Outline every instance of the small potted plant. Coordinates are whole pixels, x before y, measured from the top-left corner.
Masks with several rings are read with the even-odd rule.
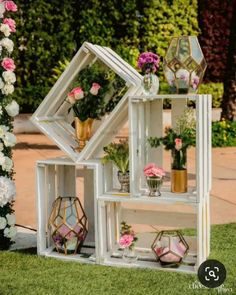
[[[158,55],[151,52],[143,52],[145,53],[141,53],[138,59],[138,67],[144,75],[143,80],[143,90],[144,94],[148,95],[153,94],[157,94],[159,89],[159,80],[158,78],[155,74],[157,71],[159,67],[160,59]]]
[[[118,179],[121,185],[121,187],[120,192],[124,192],[125,193],[129,192],[130,183],[129,174],[129,148],[128,141],[127,139],[125,140],[121,140],[117,143],[111,143],[105,147],[103,149],[106,154],[103,158],[102,163],[103,161],[103,165],[109,161],[113,162],[114,164],[118,169]]]
[[[165,132],[165,136],[160,138],[154,137],[150,137],[148,140],[151,146],[156,148],[162,144],[164,145],[166,150],[171,150],[172,161],[171,168],[171,191],[175,193],[183,193],[187,192],[187,149],[191,146],[195,146],[196,136],[196,130],[195,128],[196,124],[194,114],[192,109],[186,109],[181,116],[177,119],[176,123],[176,127],[173,128],[167,127]]]
[[[163,169],[159,167],[154,163],[148,163],[144,168],[144,173],[146,177],[147,184],[149,189],[149,195],[150,197],[161,196],[160,189],[161,186],[163,182],[163,178],[165,175],[165,173]]]
[[[121,227],[119,244],[122,249],[124,249],[123,255],[123,259],[127,262],[130,263],[135,262],[138,258],[138,257],[135,252],[134,246],[138,239],[135,235],[135,234],[131,226],[129,225],[124,221],[121,223]]]

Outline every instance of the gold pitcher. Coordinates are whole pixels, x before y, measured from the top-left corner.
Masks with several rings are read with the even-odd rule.
[[[187,170],[178,170],[172,169],[171,172],[171,192],[176,193],[183,193],[187,192]]]
[[[78,117],[75,117],[75,127],[77,142],[78,140],[79,145],[77,149],[80,153],[85,146],[87,141],[91,138],[92,126],[94,119],[90,118],[86,119],[85,121],[81,121]]]

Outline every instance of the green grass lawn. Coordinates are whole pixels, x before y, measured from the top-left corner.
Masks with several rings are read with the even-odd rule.
[[[227,278],[224,284],[224,288],[228,288],[228,291],[225,289],[220,292],[215,289],[192,289],[192,284],[198,280],[196,275],[181,274],[172,272],[148,270],[149,269],[137,269],[115,268],[82,264],[51,259],[36,256],[35,253],[9,252],[0,252],[0,295],[55,295],[77,295],[81,294],[86,295],[111,295],[115,294],[136,295],[147,295],[151,294],[155,295],[202,294],[236,294],[236,224],[212,226],[211,257],[220,261],[224,264],[227,270]]]

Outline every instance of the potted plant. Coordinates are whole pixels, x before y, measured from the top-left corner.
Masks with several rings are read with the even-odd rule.
[[[144,168],[144,173],[146,177],[147,184],[149,189],[149,195],[150,197],[161,196],[160,189],[161,186],[163,182],[163,178],[165,175],[165,174],[164,170],[160,167],[159,167],[154,163],[148,163]]]
[[[127,262],[130,263],[135,262],[138,258],[138,257],[135,252],[134,246],[138,239],[135,235],[134,231],[133,231],[132,227],[125,222],[124,221],[121,223],[121,227],[119,244],[122,249],[124,249],[123,255],[123,259]]]
[[[109,78],[106,74],[107,72],[106,70],[97,64],[93,64],[92,66],[88,66],[79,72],[78,76],[74,83],[73,83],[71,91],[67,95],[66,101],[71,104],[71,108],[73,109],[75,116],[75,123],[76,137],[78,141],[79,145],[78,151],[81,151],[84,147],[86,143],[91,137],[92,125],[95,119],[101,119],[101,117],[105,115],[106,111],[105,112],[106,105],[105,96],[109,91],[111,86]]]
[[[164,145],[166,150],[171,150],[172,161],[171,168],[171,191],[175,193],[182,193],[187,192],[187,149],[191,146],[195,146],[196,137],[195,120],[194,113],[192,109],[186,109],[181,116],[177,119],[176,123],[176,127],[173,128],[167,127],[165,131],[165,136],[159,138],[155,137],[151,137],[147,140],[151,146],[156,148],[162,144]]]
[[[151,52],[143,52],[145,53],[141,53],[138,59],[138,67],[142,72],[143,75],[144,73],[143,82],[143,90],[144,94],[148,95],[153,94],[157,94],[159,89],[159,80],[157,76],[155,74],[157,71],[159,67],[160,60],[159,56]]]
[[[121,192],[125,192],[125,193],[129,192],[130,183],[129,174],[129,148],[128,141],[127,139],[125,140],[121,140],[117,143],[114,142],[110,144],[103,148],[104,152],[106,153],[102,161],[104,164],[108,162],[109,161],[113,162],[114,164],[118,169],[118,179],[121,185],[120,193]]]

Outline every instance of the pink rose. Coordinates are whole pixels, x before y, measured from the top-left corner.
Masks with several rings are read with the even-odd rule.
[[[17,10],[17,5],[13,2],[15,1],[5,1],[5,7],[7,11],[9,11],[16,12]]]
[[[11,33],[12,32],[16,32],[16,23],[13,19],[9,18],[6,18],[3,20],[3,24],[7,24],[10,28]]]
[[[14,60],[10,58],[4,58],[1,64],[4,69],[8,71],[14,71],[16,67],[14,63]]]
[[[81,87],[77,87],[73,89],[72,92],[74,95],[75,100],[78,100],[83,98],[84,97],[84,93]]]
[[[175,148],[178,152],[182,147],[182,139],[178,138],[176,138],[175,141]]]
[[[67,96],[67,100],[70,104],[74,104],[75,102],[74,94],[72,91],[68,93]]]
[[[99,90],[101,87],[98,83],[93,83],[91,89],[90,88],[90,93],[93,95],[97,95]]]
[[[131,246],[134,239],[134,237],[132,235],[126,234],[122,236],[121,237],[119,241],[119,245],[120,243],[121,248],[127,248]]]

